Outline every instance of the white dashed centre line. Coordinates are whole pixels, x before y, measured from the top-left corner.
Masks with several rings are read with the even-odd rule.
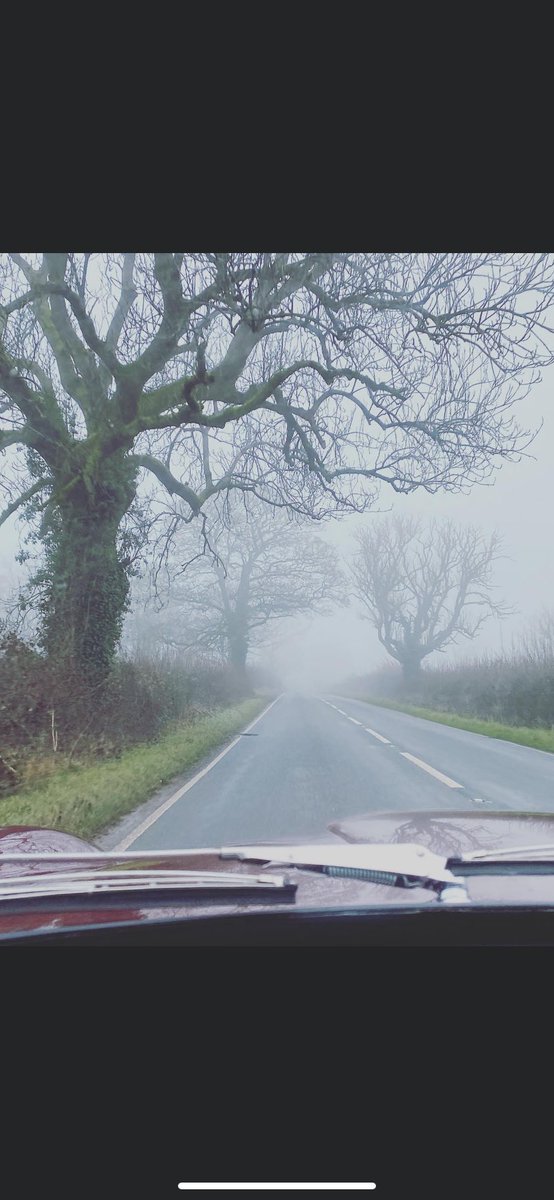
[[[389,739],[381,735],[372,729],[368,727],[364,727],[365,731],[369,733],[374,737],[386,744],[390,745],[392,744]]]
[[[325,700],[322,701],[330,707],[331,707],[337,712],[344,716],[353,723],[363,728],[367,732],[383,743],[388,745],[392,745],[391,741],[382,735],[381,735],[369,727],[364,727],[363,723],[354,718],[330,702]]]
[[[404,757],[436,778],[450,788],[458,788],[462,789],[464,786],[454,781],[447,776],[415,756],[407,752],[400,752]]]
[[[422,769],[450,788],[463,790],[463,785],[458,783],[411,753],[399,751],[402,756]],[[328,701],[322,701],[327,704],[340,714],[345,716],[352,723],[361,727],[372,736],[381,742],[394,748],[393,744],[390,740],[371,728],[363,726],[363,723],[354,718]],[[489,803],[476,798],[475,803]]]

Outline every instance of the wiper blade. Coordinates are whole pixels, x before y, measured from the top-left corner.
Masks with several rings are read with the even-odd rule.
[[[220,853],[222,858],[235,858],[250,862],[262,861],[272,865],[291,865],[298,869],[318,871],[329,876],[363,880],[368,882],[406,888],[421,887],[433,890],[442,902],[467,903],[469,899],[462,880],[456,877],[449,868],[446,859],[415,843],[330,845],[309,843],[304,845],[261,845],[224,847]]]
[[[29,898],[34,897],[90,895],[100,893],[158,892],[167,891],[200,895],[233,894],[262,896],[289,895],[296,893],[296,885],[284,875],[257,875],[232,872],[181,870],[90,870],[70,872],[57,872],[0,878],[0,900]]]
[[[503,848],[498,848],[469,852],[456,858],[452,857],[448,862],[461,862],[482,861],[490,858],[499,859],[517,859],[521,858],[529,860],[544,859],[554,859],[554,844],[535,844]]]
[[[454,869],[462,875],[477,874],[497,874],[515,872],[522,874],[550,874],[554,869],[554,844],[536,844],[469,852],[458,856],[451,856],[447,861],[447,866]]]

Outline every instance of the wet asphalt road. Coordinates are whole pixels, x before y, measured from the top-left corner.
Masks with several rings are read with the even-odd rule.
[[[317,696],[285,693],[269,708],[248,734],[242,736],[221,759],[158,817],[156,811],[215,757],[215,753],[189,773],[177,779],[98,842],[106,848],[145,849],[201,847],[323,834],[328,822],[369,811],[486,811],[498,810],[554,812],[554,755],[422,720],[409,715],[333,695]]]

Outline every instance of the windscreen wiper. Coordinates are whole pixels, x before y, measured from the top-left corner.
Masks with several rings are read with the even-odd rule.
[[[256,862],[261,861],[270,866],[290,865],[297,869],[318,872],[337,878],[347,878],[405,888],[423,888],[432,890],[442,903],[470,903],[464,882],[451,871],[446,859],[415,843],[330,845],[309,843],[304,845],[252,845],[225,847],[219,852],[222,858]]]
[[[0,877],[0,902],[4,900],[102,894],[168,892],[201,896],[251,896],[265,899],[275,897],[280,901],[294,897],[297,885],[285,875],[257,875],[234,872],[179,870],[98,870],[54,872]]]
[[[451,856],[447,861],[447,867],[453,869],[461,876],[481,874],[550,874],[554,872],[554,844],[534,844],[475,851],[457,856]]]

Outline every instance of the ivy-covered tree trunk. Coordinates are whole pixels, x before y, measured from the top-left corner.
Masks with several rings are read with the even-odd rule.
[[[47,558],[39,577],[44,586],[42,601],[42,643],[49,656],[72,663],[89,681],[98,681],[107,674],[112,664],[120,636],[129,588],[126,566],[118,556],[118,528],[134,494],[134,483],[124,461],[110,459],[93,479],[82,477],[75,480],[47,518]]]

